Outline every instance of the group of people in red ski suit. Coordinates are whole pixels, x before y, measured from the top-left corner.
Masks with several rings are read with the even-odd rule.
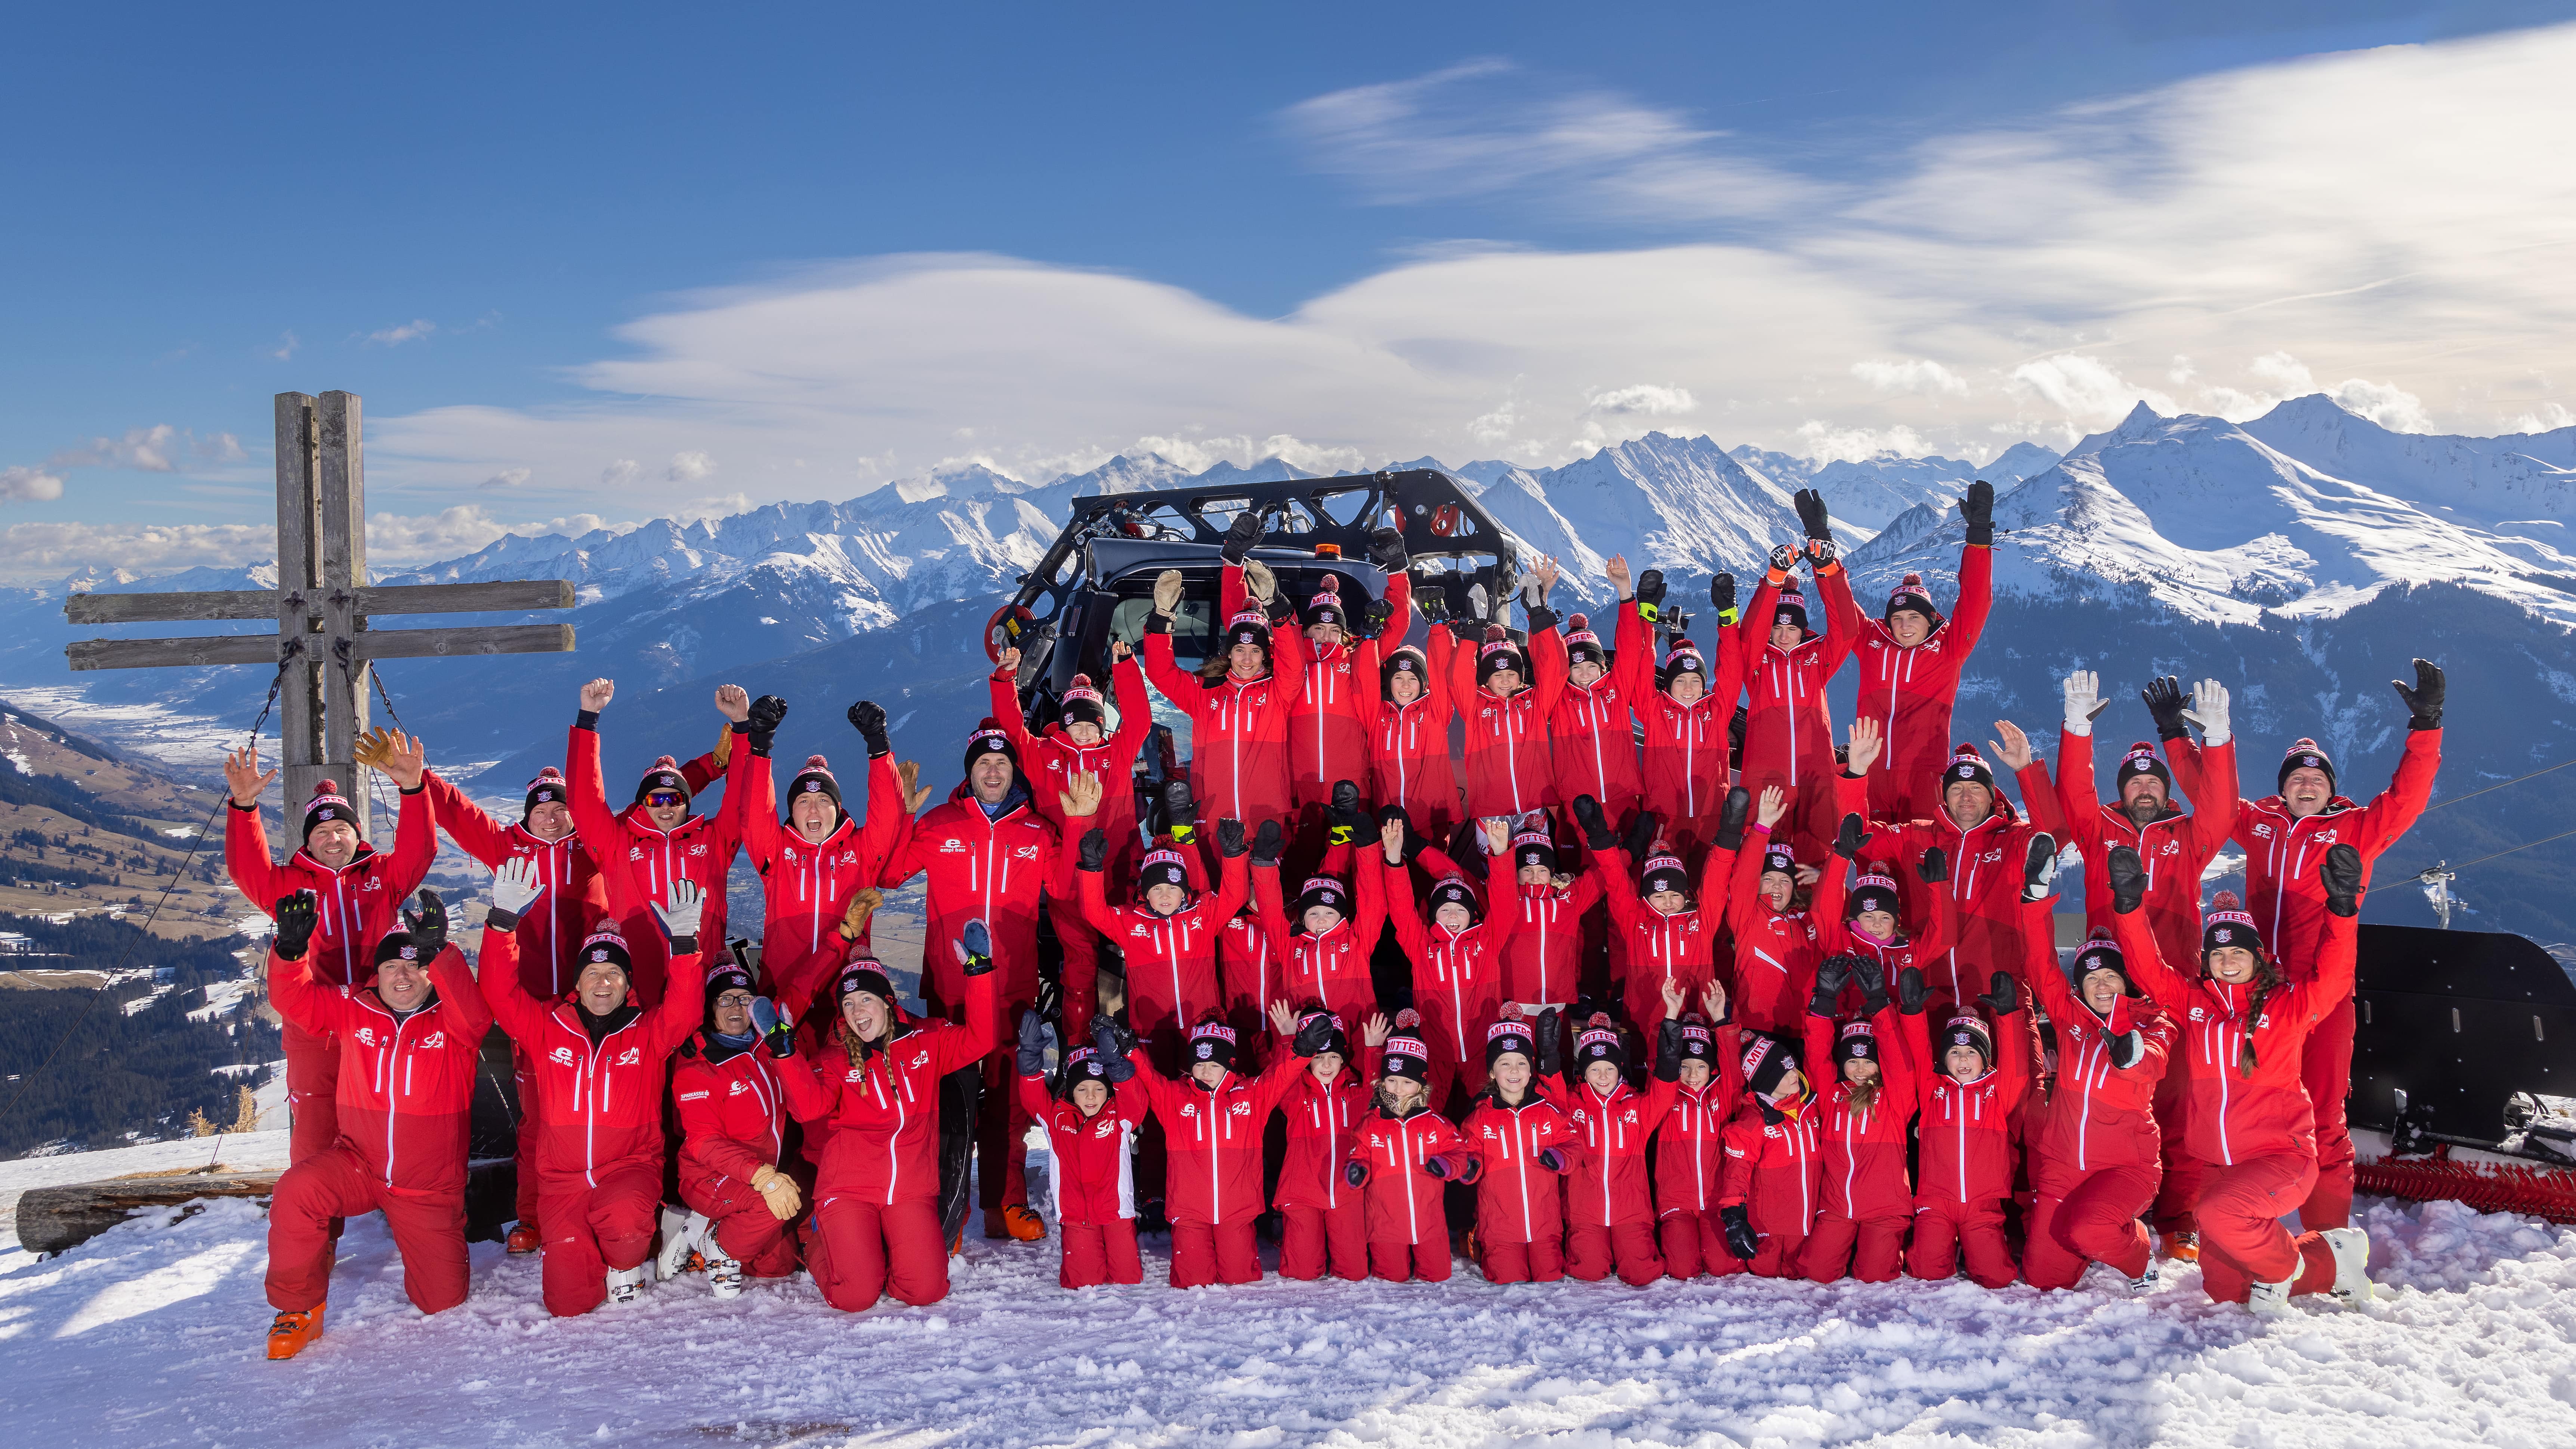
[[[2353,925],[2372,862],[2424,809],[2438,764],[2443,678],[2419,660],[2398,779],[2367,805],[2341,796],[2327,752],[2298,740],[2266,799],[2241,800],[2225,688],[2154,680],[2143,693],[2161,742],[2130,747],[2101,799],[2091,751],[2097,680],[2070,676],[2055,775],[2018,728],[1997,722],[2018,809],[1977,747],[1951,744],[1951,704],[1987,613],[1993,494],[1975,485],[1951,613],[1909,573],[1875,620],[1858,610],[1819,496],[1798,495],[1804,542],[1776,547],[1742,617],[1721,574],[1711,648],[1676,630],[1661,575],[1612,559],[1613,629],[1552,610],[1553,560],[1521,592],[1523,633],[1429,593],[1426,643],[1410,645],[1415,582],[1393,529],[1374,540],[1383,598],[1332,581],[1300,605],[1285,596],[1256,524],[1231,531],[1203,663],[1176,652],[1187,580],[1164,574],[1143,627],[1032,728],[1005,650],[956,789],[926,810],[874,704],[849,710],[869,750],[867,806],[853,818],[819,754],[778,794],[766,755],[787,704],[720,691],[729,729],[710,756],[655,761],[622,812],[603,798],[596,726],[613,688],[587,685],[562,773],[532,781],[521,824],[495,821],[390,736],[367,758],[403,788],[395,851],[378,856],[328,786],[306,809],[306,849],[270,863],[253,761],[237,760],[229,856],[244,891],[282,911],[272,990],[289,1024],[297,1164],[282,1187],[271,1295],[291,1351],[317,1331],[335,1219],[384,1206],[427,1312],[462,1299],[462,1117],[485,1024],[509,1034],[524,1107],[518,1249],[541,1247],[547,1304],[562,1314],[630,1298],[661,1268],[696,1261],[722,1294],[805,1267],[836,1308],[937,1301],[958,1243],[967,1172],[939,1143],[971,1115],[987,1237],[1059,1241],[1065,1287],[1141,1281],[1140,1231],[1169,1227],[1173,1286],[1255,1280],[1267,1227],[1284,1277],[1448,1278],[1457,1241],[1492,1282],[1725,1275],[2074,1285],[2096,1261],[2142,1292],[2158,1256],[2198,1261],[2210,1296],[2272,1309],[2297,1292],[2366,1293],[2367,1238],[2349,1224]],[[498,874],[479,967],[397,917],[440,828]],[[906,1008],[868,941],[882,891],[927,876],[921,1010]],[[1153,713],[1149,688],[1189,724],[1188,770],[1144,817],[1131,782]],[[737,849],[763,878],[758,957],[707,960]],[[2088,939],[2062,964],[2051,912],[2059,851],[2083,854]],[[2226,842],[2246,849],[2247,891],[2202,904],[2202,877]],[[1825,690],[1847,657],[1859,660],[1858,708],[1838,733]],[[675,1108],[678,1207],[663,1206],[664,1100]],[[1042,919],[1063,951],[1051,1010],[1039,963]],[[1046,1215],[1029,1201],[1028,1139],[1044,1142]]]

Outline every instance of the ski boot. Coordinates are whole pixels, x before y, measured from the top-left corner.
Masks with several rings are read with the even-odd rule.
[[[2126,1280],[2133,1296],[2146,1296],[2155,1290],[2159,1281],[2159,1270],[2152,1256],[2141,1275]]]
[[[2367,1302],[2373,1295],[2374,1286],[2367,1275],[2369,1240],[2365,1230],[2352,1227],[2321,1229],[2320,1236],[2332,1251],[2336,1268],[2335,1284],[2327,1291],[2338,1301],[2348,1304]]]
[[[664,1206],[661,1211],[661,1249],[653,1264],[656,1278],[666,1281],[703,1265],[705,1256],[702,1252],[708,1221],[702,1216],[684,1208]]]
[[[327,1305],[318,1304],[310,1311],[281,1311],[275,1315],[267,1340],[267,1359],[282,1360],[294,1357],[322,1335],[325,1309]]]
[[[2174,1261],[2190,1263],[2196,1263],[2199,1256],[2199,1241],[2197,1232],[2192,1230],[2178,1230],[2162,1234],[2161,1245],[2163,1256]]]
[[[743,1265],[737,1260],[723,1254],[721,1248],[713,1248],[705,1261],[705,1269],[715,1299],[725,1300],[737,1297],[742,1293],[745,1281]]]
[[[626,1270],[608,1270],[606,1274],[606,1301],[612,1305],[630,1305],[639,1301],[644,1291],[652,1280],[653,1264],[645,1263]]]
[[[1001,1223],[1008,1238],[1022,1242],[1040,1241],[1047,1235],[1043,1219],[1027,1205],[1008,1205],[1000,1211]]]
[[[537,1227],[524,1221],[513,1225],[506,1238],[506,1250],[509,1255],[523,1255],[539,1252],[542,1246],[542,1237]]]
[[[2255,1282],[2250,1289],[2247,1303],[2248,1309],[2260,1317],[2280,1317],[2291,1313],[2291,1295],[2299,1275],[2294,1271],[2291,1277],[2275,1282]]]

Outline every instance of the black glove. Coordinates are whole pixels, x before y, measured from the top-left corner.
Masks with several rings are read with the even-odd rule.
[[[1371,532],[1369,544],[1369,555],[1371,562],[1384,572],[1391,575],[1404,571],[1410,563],[1401,534],[1396,528],[1380,527]]]
[[[1889,995],[1885,964],[1880,958],[1865,954],[1856,954],[1852,968],[1852,976],[1860,984],[1863,994],[1862,1015],[1873,1017],[1889,1004]]]
[[[1738,705],[1731,716],[1728,727],[1728,735],[1731,766],[1739,764],[1747,733],[1749,715],[1748,706]]]
[[[1560,621],[1560,617],[1555,611],[1543,604],[1524,606],[1526,629],[1532,634],[1552,631]]]
[[[1356,840],[1369,824],[1368,816],[1361,810],[1359,790],[1353,781],[1341,780],[1334,783],[1331,793],[1331,801],[1326,813],[1331,825],[1328,837],[1328,844],[1349,844]]]
[[[1372,600],[1362,608],[1359,615],[1360,631],[1364,637],[1374,638],[1382,636],[1394,617],[1394,605],[1390,602],[1382,598]]]
[[[1793,495],[1793,502],[1807,539],[1830,541],[1832,537],[1828,510],[1820,491],[1813,489],[1803,489]]]
[[[1242,821],[1231,818],[1220,819],[1218,827],[1218,841],[1221,858],[1232,859],[1245,855],[1249,849],[1246,829]]]
[[[1750,1262],[1757,1256],[1759,1249],[1759,1238],[1750,1222],[1748,1210],[1741,1204],[1721,1206],[1719,1212],[1728,1251],[1740,1260]]]
[[[1324,1052],[1331,1041],[1334,1030],[1330,1017],[1321,1012],[1316,1012],[1300,1025],[1292,1040],[1292,1053],[1298,1057],[1310,1059]]]
[[[1656,1057],[1653,1069],[1654,1079],[1668,1083],[1677,1081],[1683,1056],[1683,1042],[1682,1025],[1678,1019],[1665,1019],[1658,1024]]]
[[[1276,867],[1279,862],[1283,841],[1281,828],[1277,818],[1263,820],[1254,836],[1250,864],[1256,867]]]
[[[1541,1166],[1552,1172],[1563,1174],[1567,1169],[1567,1158],[1561,1149],[1554,1147],[1548,1147],[1537,1153],[1534,1158]]]
[[[1186,777],[1175,777],[1165,784],[1163,794],[1167,827],[1175,843],[1188,843],[1195,837],[1195,803]]]
[[[2177,678],[2171,676],[2153,680],[2140,692],[2154,720],[2159,740],[2167,742],[2188,738],[2183,716],[2188,702]]]
[[[1737,583],[1731,572],[1720,572],[1714,576],[1711,583],[1710,594],[1712,605],[1718,613],[1722,624],[1731,624],[1736,621],[1737,597]]]
[[[873,701],[861,700],[848,708],[847,717],[852,726],[861,734],[870,758],[882,757],[891,753],[886,711]]]
[[[1730,789],[1721,810],[1718,828],[1714,837],[1714,847],[1729,850],[1738,850],[1742,847],[1751,805],[1751,792],[1741,785]]]
[[[1901,1012],[1907,1015],[1920,1015],[1927,1009],[1929,997],[1928,986],[1923,973],[1919,968],[1910,965],[1900,970],[1896,984],[1898,1005]]]
[[[1124,1080],[1116,1074],[1116,1064],[1125,1062],[1138,1041],[1132,1030],[1110,1013],[1104,1012],[1094,1016],[1092,1029],[1094,1049],[1109,1069],[1112,1081]]]
[[[1462,644],[1473,645],[1481,644],[1484,634],[1484,624],[1470,614],[1452,615],[1446,621],[1446,625],[1455,640]]]
[[[2114,1068],[2124,1070],[2134,1066],[2144,1057],[2144,1046],[2142,1034],[2135,1029],[2125,1034],[2108,1038],[2106,1045],[2107,1054]]]
[[[1659,617],[1667,587],[1664,575],[1660,569],[1648,569],[1636,580],[1635,597],[1641,619],[1651,623]]]
[[[1581,794],[1576,797],[1572,807],[1576,822],[1583,831],[1587,845],[1594,851],[1606,851],[1618,843],[1598,800],[1589,794]]]
[[[423,887],[416,892],[420,910],[402,912],[405,928],[412,938],[424,966],[444,950],[447,943],[449,920],[442,899],[434,889]],[[2355,872],[2357,878],[2359,860],[2355,857]]]
[[[1653,844],[1658,826],[1654,812],[1641,808],[1628,830],[1622,846],[1633,862],[1642,863]]]
[[[301,891],[279,898],[272,913],[276,923],[275,953],[282,961],[297,961],[302,959],[318,926],[318,911],[315,898],[311,893]]]
[[[1916,872],[1918,880],[1925,884],[1939,884],[1947,881],[1947,864],[1946,853],[1938,846],[1927,847],[1917,866]]]
[[[1997,1022],[2020,1009],[2016,984],[2009,973],[1998,970],[1991,974],[1988,992],[1977,999]]]
[[[750,1011],[756,1031],[774,1059],[784,1059],[794,1053],[793,1024],[780,1017],[774,1004],[769,997],[755,997]]]
[[[2112,894],[2115,914],[2129,914],[2135,912],[2141,905],[2148,886],[2148,874],[2137,851],[2128,846],[2115,846],[2107,854],[2105,868],[2107,881]]]
[[[1045,1074],[1045,1055],[1056,1043],[1054,1028],[1039,1011],[1031,1010],[1023,1014],[1018,1033],[1016,1064],[1019,1075],[1027,1078]]]
[[[1361,1187],[1366,1183],[1369,1173],[1367,1163],[1355,1159],[1344,1162],[1343,1175],[1346,1182],[1353,1187]]]
[[[1960,506],[1966,525],[1966,544],[1991,547],[1993,540],[1993,514],[1994,490],[1991,484],[1982,479],[1972,483]]]
[[[1866,841],[1867,836],[1866,823],[1859,813],[1847,813],[1842,818],[1832,847],[1835,853],[1842,856],[1845,860],[1855,862]]]
[[[1265,530],[1262,520],[1253,509],[1245,509],[1234,518],[1227,529],[1220,552],[1221,562],[1230,565],[1240,565],[1262,538]]]
[[[2417,684],[2411,690],[2402,682],[2392,680],[2392,686],[2410,710],[2410,730],[2433,730],[2441,727],[2446,690],[2444,671],[2429,661],[2418,658],[2413,661]]]
[[[988,974],[995,968],[995,962],[992,953],[992,942],[988,926],[982,920],[969,920],[961,930],[958,942],[962,973],[970,979]]]
[[[1850,977],[1851,966],[1857,958],[1846,953],[1825,957],[1819,964],[1807,1009],[1810,1015],[1830,1017],[1834,1015],[1839,997]]]
[[[1537,1070],[1542,1075],[1556,1074],[1562,1070],[1561,1041],[1561,1013],[1557,1008],[1551,1007],[1540,1012],[1534,1028],[1534,1037],[1538,1051]]]
[[[1768,558],[1768,564],[1771,571],[1785,575],[1793,569],[1799,556],[1799,550],[1792,545],[1784,543],[1773,546]]]
[[[754,754],[764,756],[769,754],[776,730],[788,713],[789,707],[786,701],[776,695],[764,695],[755,699],[748,708],[749,744]]]
[[[2035,902],[2047,898],[2053,886],[2057,845],[2053,836],[2044,831],[2031,835],[2027,848],[2022,899],[2026,902]]]
[[[2330,846],[2320,866],[2320,880],[2326,892],[2328,909],[2334,916],[2350,918],[2358,913],[2358,897],[2365,885],[2363,863],[2356,848],[2347,842]]]
[[[1077,865],[1080,870],[1097,873],[1104,871],[1108,846],[1107,835],[1097,827],[1086,830],[1079,843]]]

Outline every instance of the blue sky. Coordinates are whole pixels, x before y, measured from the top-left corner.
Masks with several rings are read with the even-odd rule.
[[[1894,447],[1989,456],[2020,436],[2061,444],[2136,400],[2241,415],[2292,391],[2332,390],[2397,426],[2483,432],[2562,419],[2566,292],[2565,61],[2573,6],[2171,4],[1632,8],[1569,23],[1565,6],[777,8],[748,21],[695,7],[479,8],[306,19],[183,6],[29,12],[15,20],[0,302],[0,569],[28,578],[93,563],[152,567],[264,555],[267,396],[339,386],[366,395],[380,555],[457,553],[509,528],[851,493],[969,457],[1028,474],[1150,444],[1193,459],[1282,451],[1318,467],[1429,453],[1553,462],[1653,426],[1814,453]]]

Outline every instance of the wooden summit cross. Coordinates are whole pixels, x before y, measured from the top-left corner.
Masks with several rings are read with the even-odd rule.
[[[368,794],[354,771],[353,743],[368,727],[370,660],[454,655],[572,651],[575,635],[570,623],[371,631],[370,616],[570,608],[576,591],[567,579],[385,587],[367,584],[361,402],[357,395],[336,391],[321,394],[281,393],[274,398],[279,568],[277,590],[70,594],[64,612],[73,625],[276,619],[277,634],[82,641],[66,646],[71,670],[251,664],[284,665],[280,689],[283,785],[289,823],[320,778],[343,781],[363,835],[372,837]]]

